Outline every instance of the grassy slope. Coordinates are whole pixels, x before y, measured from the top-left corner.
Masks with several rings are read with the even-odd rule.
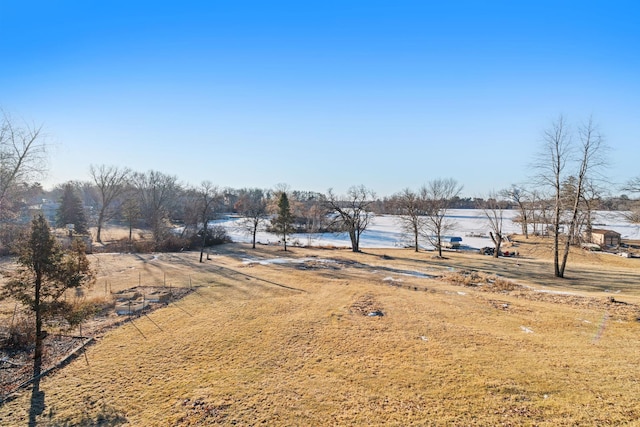
[[[424,272],[439,271],[451,266],[502,271],[503,275],[517,277],[517,282],[537,285],[542,281],[560,287],[548,274],[549,265],[535,261],[494,260],[470,255],[452,255],[449,260],[433,261],[428,254],[399,250],[352,254],[347,251],[295,250],[285,256],[333,258],[356,261],[360,264],[321,264],[304,270],[291,265],[244,265],[238,257],[244,246],[231,245],[206,265],[198,265],[196,254],[162,255],[157,259],[105,255],[100,264],[116,288],[139,279],[163,281],[166,273],[176,283],[191,275],[198,293],[103,336],[88,352],[89,366],[83,357],[41,383],[47,407],[39,419],[42,425],[117,425],[125,421],[132,425],[260,424],[277,425],[569,425],[620,424],[640,418],[640,366],[636,363],[640,348],[640,324],[633,319],[593,308],[521,299],[515,294],[494,294],[400,274],[388,268]],[[638,270],[621,266],[610,269],[605,280],[594,280],[601,269],[575,263],[571,285],[604,299],[597,289],[624,289],[615,297],[637,302]],[[30,397],[26,394],[0,408],[0,425],[22,425],[27,418]],[[245,253],[266,258],[286,255],[276,248],[263,248]],[[386,317],[369,317],[359,314],[357,308],[384,310]],[[387,277],[392,277],[406,286],[416,285],[420,290],[390,286]],[[383,253],[393,256],[391,260],[378,256]]]

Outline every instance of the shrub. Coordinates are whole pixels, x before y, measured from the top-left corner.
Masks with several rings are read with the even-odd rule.
[[[19,243],[25,229],[25,225],[6,223],[0,225],[0,256],[9,255],[15,253],[14,248],[15,244]]]
[[[207,229],[207,236],[205,242],[205,246],[210,246],[217,245],[230,242],[230,238],[228,236],[224,227],[218,226],[214,226]],[[200,230],[199,232],[191,236],[190,240],[191,242],[191,247],[200,247],[202,240],[202,236],[203,230]]]
[[[17,314],[12,321],[10,325],[6,328],[5,336],[2,343],[2,347],[18,350],[22,350],[32,345],[35,341],[35,321],[32,316],[24,314]]]

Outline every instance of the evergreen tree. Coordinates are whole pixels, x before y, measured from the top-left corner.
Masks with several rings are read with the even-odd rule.
[[[56,220],[56,227],[64,227],[68,224],[73,224],[75,232],[80,234],[84,234],[88,232],[87,225],[87,221],[85,216],[83,204],[81,199],[76,192],[73,185],[70,183],[66,183],[63,188],[63,194],[60,200],[60,205],[57,211]]]
[[[84,245],[79,241],[75,243],[70,251],[64,252],[60,247],[55,238],[51,233],[47,221],[40,215],[33,219],[30,230],[19,249],[18,268],[11,276],[0,294],[0,300],[7,298],[16,299],[33,311],[35,315],[35,343],[33,376],[34,380],[34,396],[36,395],[39,377],[41,373],[43,350],[43,341],[46,335],[43,330],[43,323],[47,318],[66,313],[71,310],[70,305],[61,299],[67,289],[77,288],[93,281],[94,274],[86,257]]]
[[[283,191],[280,195],[277,206],[277,215],[274,221],[274,227],[278,233],[282,235],[283,237],[284,250],[287,251],[287,237],[291,230],[293,222],[293,216],[290,209],[290,205],[289,200],[287,194]]]

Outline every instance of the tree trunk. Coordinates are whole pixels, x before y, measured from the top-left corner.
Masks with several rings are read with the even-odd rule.
[[[254,227],[252,234],[252,248],[255,249],[256,247],[256,241],[257,227]]]
[[[34,303],[34,310],[36,319],[36,331],[34,357],[34,365],[33,374],[34,378],[40,377],[42,362],[43,344],[42,321],[42,311],[40,299],[42,280],[42,272],[36,272]]]
[[[357,239],[355,230],[350,230],[349,233],[350,238],[352,246],[352,251],[355,252],[359,252],[359,244],[358,239]]]
[[[528,239],[529,235],[528,234],[528,218],[526,214],[526,209],[523,209],[522,212],[522,230],[523,234],[525,237],[525,239]]]
[[[201,244],[200,259],[200,263],[204,262],[203,261],[203,257],[204,249],[206,245],[207,231],[207,223],[206,219],[205,219],[203,227],[203,235]]]
[[[560,271],[559,260],[559,248],[560,244],[559,239],[559,219],[556,219],[554,225],[554,244],[553,248],[554,254],[554,275],[559,278],[563,278],[564,270]],[[559,215],[559,212],[556,214]]]
[[[498,258],[500,253],[500,249],[502,240],[502,235],[497,233],[496,232],[495,236],[493,232],[489,232],[489,234],[494,244],[495,248],[495,250],[493,256],[494,258]]]
[[[34,355],[33,376],[33,380],[31,402],[29,413],[29,427],[35,427],[37,424],[37,416],[43,413],[44,407],[44,395],[39,389],[42,366],[43,347],[42,312],[40,297],[42,281],[42,273],[39,271],[36,272],[35,286],[34,307],[36,322],[36,331]]]
[[[284,251],[287,251],[287,235],[286,224],[283,229],[283,235]]]
[[[96,240],[98,243],[102,243],[101,236],[101,232],[102,226],[104,219],[104,209],[101,209],[98,219],[97,224],[97,231]]]

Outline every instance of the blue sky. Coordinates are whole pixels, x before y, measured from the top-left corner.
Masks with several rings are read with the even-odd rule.
[[[0,0],[0,106],[15,117],[44,125],[51,145],[47,187],[68,180],[87,180],[89,164],[118,164],[138,171],[157,170],[178,176],[183,182],[196,184],[205,179],[224,187],[271,187],[284,182],[294,189],[343,192],[350,186],[363,184],[384,197],[407,187],[416,189],[431,179],[453,177],[465,186],[464,195],[481,196],[527,179],[532,156],[540,149],[542,131],[561,113],[574,125],[592,115],[610,146],[611,180],[618,183],[640,174],[640,6],[631,1],[241,1],[26,1]]]

